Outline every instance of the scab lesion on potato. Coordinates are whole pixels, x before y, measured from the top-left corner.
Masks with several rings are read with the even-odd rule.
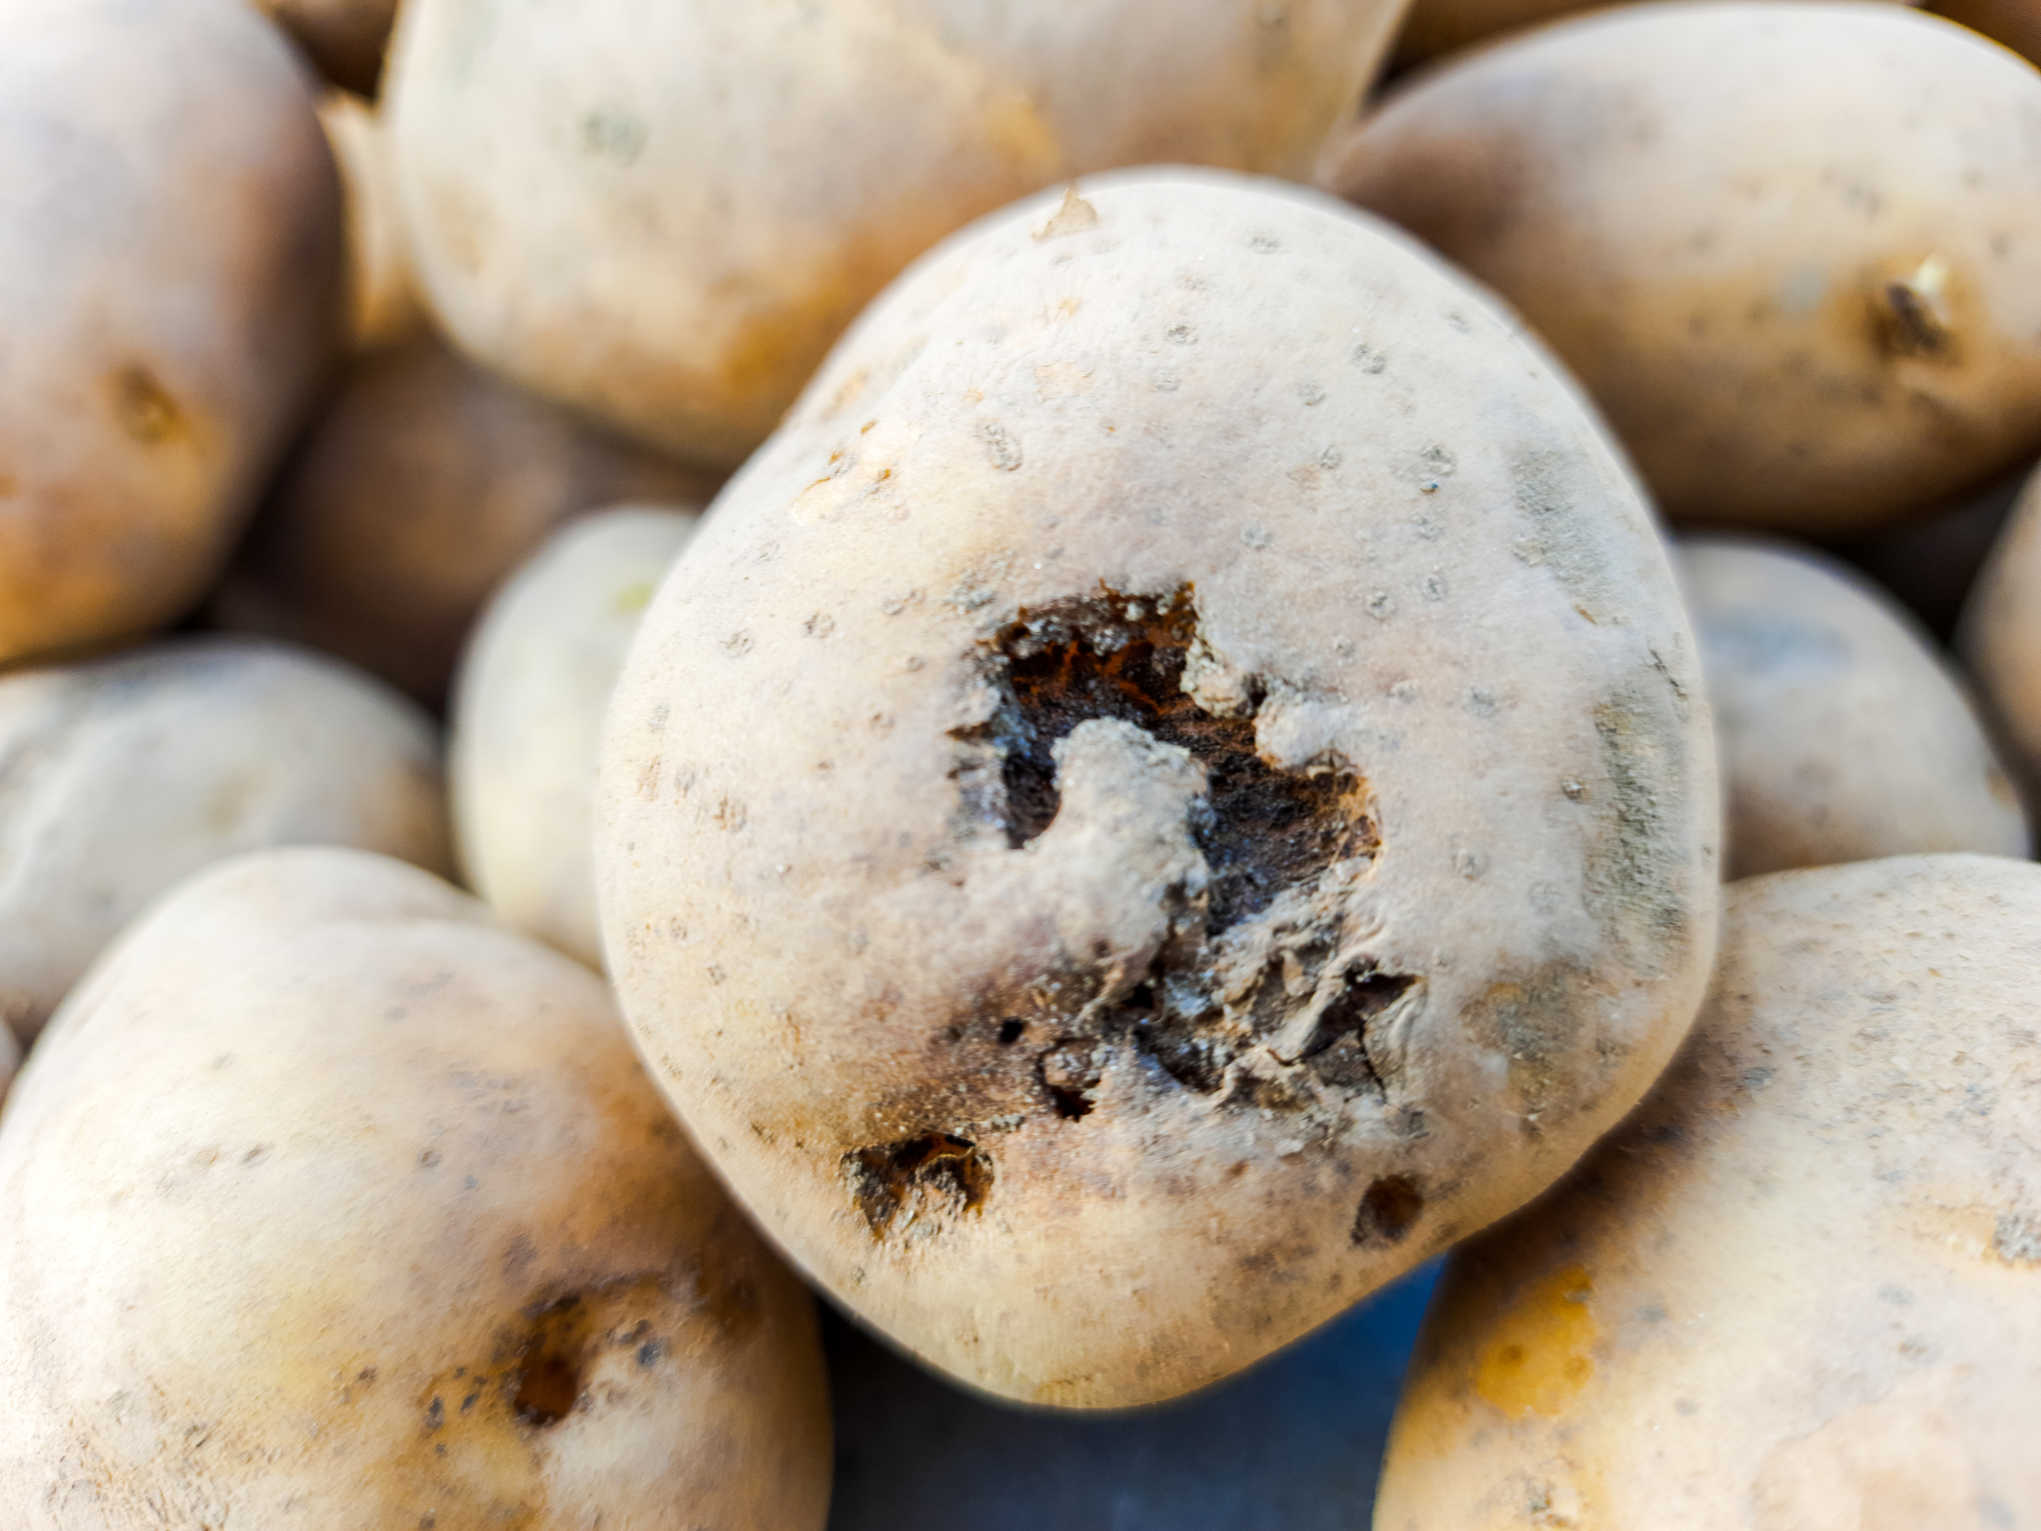
[[[951,731],[966,745],[989,746],[997,764],[996,778],[981,751],[968,752],[952,773],[965,787],[966,811],[973,819],[1000,824],[1011,848],[1022,848],[1049,828],[1061,804],[1053,746],[1085,721],[1117,718],[1184,750],[1204,767],[1209,785],[1191,831],[1213,874],[1208,889],[1208,928],[1213,934],[1266,907],[1282,890],[1312,878],[1339,860],[1372,855],[1380,844],[1363,779],[1342,760],[1308,770],[1286,770],[1267,763],[1257,747],[1255,721],[1269,688],[1258,677],[1245,678],[1233,711],[1214,711],[1185,681],[1203,647],[1192,585],[1161,594],[1129,595],[1110,589],[1021,610],[983,645],[977,669],[997,700],[989,719]]]
[[[844,1155],[840,1165],[856,1205],[876,1239],[903,1233],[915,1225],[936,1227],[963,1213],[979,1213],[995,1179],[993,1161],[974,1142],[950,1133],[934,1132],[897,1142],[863,1148]]]

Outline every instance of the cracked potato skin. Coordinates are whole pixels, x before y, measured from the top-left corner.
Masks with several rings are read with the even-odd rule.
[[[1586,385],[1669,517],[1817,533],[1861,530],[1960,493],[2041,449],[2041,288],[2030,277],[2041,234],[2041,75],[2022,60],[1947,22],[1894,5],[1836,0],[1629,5],[1508,39],[1421,77],[1328,145],[1320,178],[1347,199],[1400,223],[1505,297]]]
[[[229,1531],[694,1531],[821,1531],[829,1486],[829,1426],[812,1303],[719,1190],[644,1076],[601,981],[572,961],[493,924],[482,906],[426,873],[363,852],[270,851],[203,873],[154,909],[73,997],[38,1044],[0,1127],[0,1390],[0,1522],[17,1531],[137,1531],[203,1526]]]
[[[1167,1399],[1244,1367],[1547,1186],[1649,1086],[1698,1006],[1713,943],[1717,869],[1716,777],[1693,648],[1664,554],[1633,482],[1565,381],[1492,303],[1393,231],[1305,190],[1206,171],[1104,175],[990,218],[931,253],[858,322],[780,430],[723,493],[647,612],[611,705],[599,791],[597,868],[607,960],[642,1050],[705,1152],[775,1239],[840,1301],[926,1361],[983,1390],[1037,1403],[1098,1408]]]
[[[404,210],[421,284],[441,322],[465,349],[516,380],[693,460],[733,468],[771,431],[846,325],[909,261],[970,220],[1068,177],[1136,163],[1192,163],[1303,177],[1327,129],[1354,103],[1383,56],[1406,0],[1092,0],[1082,4],[1020,5],[1001,0],[594,0],[565,8],[524,0],[410,0],[400,17],[386,91]]]
[[[133,636],[174,620],[202,597],[336,351],[341,270],[340,189],[314,110],[310,79],[273,28],[241,0],[184,0],[165,6],[122,0],[0,0],[0,304],[0,665]]]
[[[1643,1526],[1671,1531],[2026,1531],[2041,1497],[2033,1424],[2041,1397],[2041,1166],[2041,1048],[2033,1028],[2033,976],[2041,955],[2041,867],[1969,855],[1901,858],[1758,877],[1728,889],[1716,986],[1685,1050],[1646,1102],[1551,1195],[1453,1255],[1423,1332],[1388,1448],[1375,1531],[1540,1531]]]

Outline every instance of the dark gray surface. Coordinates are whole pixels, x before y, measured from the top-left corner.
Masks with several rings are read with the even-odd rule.
[[[835,1407],[837,1463],[831,1531],[1366,1531],[1379,1461],[1404,1369],[1437,1269],[1430,1265],[1368,1301],[1301,1345],[1235,1379],[1183,1401],[1138,1413],[1090,1417],[1017,1411],[964,1393],[915,1367],[827,1310],[824,1322]]]

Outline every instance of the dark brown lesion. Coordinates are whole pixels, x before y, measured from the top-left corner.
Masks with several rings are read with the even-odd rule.
[[[1425,1202],[1421,1187],[1412,1177],[1398,1174],[1379,1178],[1372,1182],[1359,1205],[1351,1232],[1352,1243],[1358,1247],[1374,1249],[1388,1248],[1404,1241],[1423,1214]]]
[[[858,1207],[875,1237],[884,1237],[907,1211],[916,1219],[926,1212],[948,1215],[979,1212],[994,1182],[992,1162],[973,1141],[948,1133],[935,1132],[898,1142],[859,1149],[845,1155],[840,1163]]]
[[[1054,746],[1085,721],[1116,718],[1183,749],[1204,766],[1208,786],[1192,817],[1191,833],[1209,868],[1206,933],[1213,935],[1266,908],[1282,891],[1311,880],[1340,860],[1374,854],[1380,838],[1366,807],[1366,783],[1348,767],[1295,772],[1270,765],[1258,753],[1254,724],[1266,687],[1250,679],[1243,708],[1229,715],[1208,711],[1183,686],[1186,667],[1199,633],[1192,585],[1161,595],[1126,595],[1110,590],[1022,610],[985,643],[982,672],[999,699],[990,720],[952,733],[960,741],[990,744],[1000,754],[999,791],[973,806],[1000,824],[1011,847],[1021,848],[1050,827],[1061,805]]]
[[[1872,325],[1880,350],[1889,357],[1947,360],[1953,357],[1956,339],[1948,294],[1948,271],[1938,258],[1930,257],[1906,275],[1882,282],[1872,304]]]

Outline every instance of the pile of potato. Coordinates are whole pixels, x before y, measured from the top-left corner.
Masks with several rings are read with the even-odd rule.
[[[2014,0],[1928,12],[1859,0],[1378,0],[756,0],[0,0],[0,1091],[0,1527],[14,1531],[781,1531],[946,1525],[1417,1531],[2041,1531],[2041,873],[2029,859],[2041,764],[2041,85],[2041,8]],[[1314,1373],[1364,1302],[1448,1256],[1418,1340]],[[1402,1383],[1379,1474],[1364,1401]],[[818,1320],[817,1293],[898,1354]]]

